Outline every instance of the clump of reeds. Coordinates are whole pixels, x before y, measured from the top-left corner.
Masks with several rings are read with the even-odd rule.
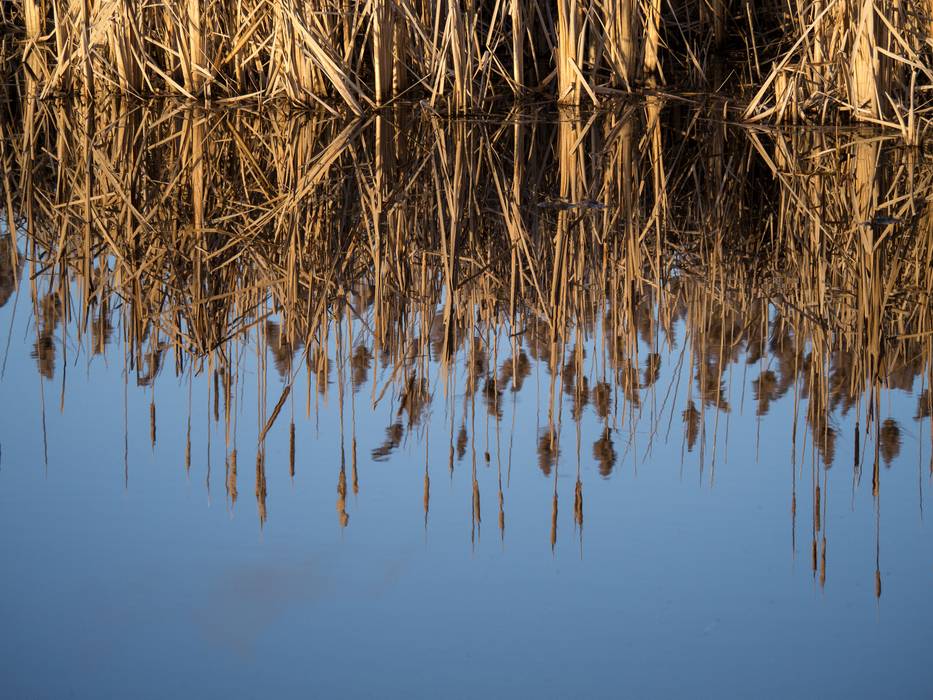
[[[342,109],[357,115],[399,99],[423,100],[428,109],[464,113],[492,106],[507,98],[535,95],[569,106],[600,105],[618,95],[667,82],[674,89],[724,91],[753,119],[824,121],[843,116],[893,127],[912,140],[926,126],[933,73],[929,40],[932,11],[928,3],[897,0],[829,0],[801,3],[779,0],[744,3],[684,0],[511,0],[507,3],[475,3],[464,0],[347,2],[335,0],[254,0],[233,4],[210,0],[80,0],[15,0],[5,4],[0,21],[7,30],[0,52],[8,81],[21,83],[16,92],[42,95],[116,93],[131,96],[172,94],[194,100],[285,99],[298,104]]]

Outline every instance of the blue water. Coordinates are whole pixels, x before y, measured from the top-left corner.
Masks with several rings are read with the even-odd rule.
[[[548,477],[538,466],[537,439],[547,425],[551,372],[534,358],[520,393],[504,388],[498,422],[487,413],[481,393],[465,397],[465,354],[457,355],[450,383],[436,359],[426,363],[432,400],[423,419],[382,462],[371,455],[398,416],[399,378],[378,363],[354,392],[332,337],[330,382],[324,397],[309,379],[298,361],[294,389],[265,439],[266,513],[262,522],[255,492],[258,377],[265,374],[267,418],[285,386],[271,361],[261,368],[256,352],[257,333],[241,345],[235,439],[213,418],[212,370],[176,375],[170,352],[153,387],[140,386],[126,368],[119,315],[106,353],[93,355],[73,322],[57,327],[55,375],[43,379],[30,355],[36,334],[29,284],[22,285],[0,310],[0,341],[9,343],[0,390],[0,684],[3,697],[517,697],[929,697],[933,692],[929,655],[933,638],[933,549],[922,500],[930,486],[928,426],[913,420],[917,391],[884,390],[881,413],[899,424],[903,446],[889,466],[881,465],[878,505],[872,495],[871,439],[860,480],[853,478],[854,412],[831,418],[838,435],[833,466],[826,471],[801,420],[793,446],[794,390],[757,417],[752,384],[759,366],[732,365],[723,379],[730,413],[706,409],[705,449],[686,450],[681,415],[691,383],[682,343],[662,350],[662,374],[653,389],[642,389],[642,410],[622,409],[611,419],[617,462],[608,478],[600,475],[592,447],[605,426],[590,404],[574,423],[569,396],[558,401],[560,458]],[[820,480],[826,550],[826,581],[811,569],[813,485]],[[238,453],[238,498],[233,504],[225,486],[225,461],[235,445]],[[507,326],[479,334],[489,348],[498,332],[498,367],[511,355]],[[470,436],[463,455],[449,470],[449,452],[462,424]],[[583,525],[574,522],[574,497],[578,474],[583,494]],[[590,387],[599,379],[598,350],[589,342]],[[295,419],[295,476],[289,476],[289,423]],[[346,485],[345,518],[337,501],[342,455]],[[150,442],[150,405],[156,405],[156,444]],[[880,553],[881,596],[875,597],[876,553]],[[351,472],[355,422],[358,493]],[[480,497],[479,519],[473,503],[473,463]],[[184,468],[189,416],[192,466]],[[430,477],[430,508],[425,512],[425,469]],[[499,529],[499,481],[502,485],[504,528]],[[556,537],[552,547],[552,510],[557,493]]]

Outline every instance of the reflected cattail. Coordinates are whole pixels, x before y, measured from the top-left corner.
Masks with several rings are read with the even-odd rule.
[[[292,479],[295,475],[295,424],[293,419],[290,424],[289,437],[289,474]]]
[[[345,469],[341,467],[338,479],[336,508],[338,515],[338,522],[341,527],[347,527],[349,518],[346,508],[346,496],[347,490]]]
[[[583,502],[582,483],[578,478],[575,485],[574,498],[574,519],[576,524],[581,528],[583,524]]]
[[[219,421],[220,388],[219,374],[216,368],[213,373],[213,405],[214,419],[215,423]]]
[[[504,388],[510,380],[512,383],[511,391],[516,392],[521,391],[524,381],[531,373],[531,366],[527,355],[523,350],[518,353],[517,358],[509,358],[503,364],[500,372],[501,378],[500,384]]]
[[[19,265],[14,270],[13,257],[13,246],[9,237],[0,238],[0,308],[6,305],[15,290],[23,264],[22,258],[19,259]],[[8,222],[8,225],[12,226],[12,222]]]
[[[331,363],[324,349],[318,348],[315,354],[314,368],[318,393],[326,397],[330,381]]]
[[[776,374],[770,370],[766,370],[761,373],[757,379],[753,381],[753,396],[758,405],[756,411],[756,415],[761,416],[766,416],[769,412],[771,403],[779,398],[778,393],[778,382]]]
[[[593,453],[594,457],[597,462],[600,475],[604,478],[608,478],[611,474],[617,460],[617,456],[611,435],[612,429],[608,427],[605,427],[601,436],[593,445]]]
[[[617,371],[616,379],[626,399],[635,409],[641,406],[640,390],[640,381],[637,369],[630,359],[626,359]]]
[[[468,435],[465,426],[462,425],[458,433],[456,444],[456,449],[457,461],[461,461],[464,457],[468,441]]]
[[[661,356],[657,353],[649,353],[646,365],[643,372],[643,377],[642,384],[643,388],[650,388],[656,383],[660,376],[661,364]]]
[[[538,441],[538,465],[544,475],[549,476],[557,460],[559,450],[556,440],[556,433],[551,429],[545,429],[542,433]]]
[[[503,392],[498,386],[495,377],[489,377],[486,381],[483,388],[483,398],[489,415],[497,419],[502,417],[501,397]]]
[[[917,407],[914,419],[919,421],[931,417],[931,395],[929,389],[924,389],[918,397],[917,400]]]
[[[265,522],[267,517],[266,506],[266,481],[264,460],[264,456],[261,450],[257,452],[256,465],[256,484],[255,493],[257,500],[260,523],[262,526]]]
[[[424,484],[423,501],[425,517],[426,519],[429,511],[430,495],[430,480],[429,475],[425,472],[424,480]]]
[[[397,415],[401,416],[407,413],[408,417],[408,428],[410,429],[420,424],[424,411],[431,399],[427,380],[423,378],[410,377],[401,396],[401,400]]]
[[[557,539],[557,529],[558,507],[558,496],[556,490],[553,496],[550,538],[551,547],[553,552],[555,548]]]
[[[354,389],[357,389],[367,382],[372,359],[372,354],[368,348],[362,344],[358,344],[355,349],[350,362],[351,368],[351,379]]]
[[[564,364],[561,375],[561,378],[563,389],[567,396],[573,396],[576,385],[576,363],[572,360],[570,360]]]
[[[284,379],[288,376],[291,370],[293,357],[302,347],[301,343],[293,343],[286,339],[279,324],[269,320],[266,324],[266,334],[269,350],[273,357],[273,362],[280,377]]]
[[[882,424],[880,431],[880,451],[885,464],[886,468],[890,468],[893,461],[899,456],[902,444],[901,431],[899,426],[894,419],[888,418]]]
[[[571,414],[573,419],[577,421],[581,420],[584,409],[589,402],[589,383],[586,376],[582,376],[577,385],[577,389],[573,392],[572,397]]]
[[[814,527],[818,533],[821,529],[821,511],[820,507],[821,501],[821,491],[818,485],[815,487],[814,506]]]
[[[49,335],[41,335],[34,344],[31,354],[31,358],[36,360],[41,375],[47,379],[51,379],[54,377],[55,365],[55,346],[53,338]]]
[[[826,578],[826,554],[827,542],[825,536],[822,539],[822,543],[820,559],[820,583],[821,587],[825,586]]]
[[[688,451],[692,451],[695,446],[699,433],[701,417],[700,413],[691,399],[686,408],[682,413],[682,417],[685,424]]]
[[[100,312],[92,323],[92,344],[94,354],[102,354],[108,346],[112,336],[113,331],[113,327],[108,315],[106,303],[101,306]]]
[[[235,448],[230,454],[227,472],[226,489],[230,499],[231,505],[235,505],[238,496],[237,487],[237,452]]]
[[[154,401],[150,401],[150,435],[151,445],[154,449],[156,442],[156,407]]]
[[[612,400],[612,391],[610,385],[606,382],[598,382],[593,389],[592,394],[592,400],[595,411],[599,418],[605,420],[610,415]]]

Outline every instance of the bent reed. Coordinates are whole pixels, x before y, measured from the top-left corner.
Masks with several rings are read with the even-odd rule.
[[[3,38],[1,63],[7,88],[22,96],[120,94],[130,96],[174,95],[204,102],[284,99],[299,105],[345,111],[357,115],[396,100],[421,100],[426,109],[455,115],[487,110],[504,99],[530,98],[574,106],[600,105],[628,92],[664,86],[673,92],[718,92],[728,96],[738,115],[749,121],[830,123],[851,119],[895,128],[909,142],[919,141],[929,121],[933,83],[933,0],[495,0],[368,0],[96,0],[12,0],[0,6]]]

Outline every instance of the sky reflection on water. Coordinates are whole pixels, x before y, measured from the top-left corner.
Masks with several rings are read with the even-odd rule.
[[[296,398],[294,478],[289,475],[290,401],[268,434],[265,458],[266,507],[253,497],[253,459],[239,458],[239,497],[234,505],[226,486],[224,423],[214,421],[211,374],[156,381],[157,437],[150,444],[150,387],[125,386],[119,345],[89,360],[69,334],[72,362],[41,381],[29,352],[32,318],[12,299],[0,312],[12,338],[5,374],[2,447],[0,515],[4,522],[3,675],[14,696],[221,694],[296,693],[402,696],[408,693],[495,694],[746,693],[775,696],[808,687],[824,695],[887,693],[920,696],[929,689],[924,656],[929,642],[931,561],[921,499],[928,477],[923,422],[914,422],[915,394],[893,389],[882,398],[886,416],[900,417],[901,447],[881,472],[879,536],[869,473],[853,479],[853,416],[834,417],[838,440],[831,470],[799,436],[794,472],[793,395],[783,396],[757,418],[750,370],[739,362],[723,384],[731,413],[709,412],[705,448],[688,451],[679,409],[691,384],[678,345],[662,353],[656,386],[642,392],[643,410],[611,421],[617,461],[609,472],[593,454],[607,423],[592,404],[572,420],[572,396],[564,395],[558,458],[542,472],[540,439],[547,431],[549,364],[531,358],[521,392],[504,385],[497,421],[480,391],[467,395],[463,360],[447,397],[439,364],[429,363],[428,381],[435,400],[394,449],[377,461],[387,426],[400,420],[397,395],[370,407],[392,368],[378,368],[355,389],[346,369],[334,368],[325,398],[312,390],[310,417]],[[817,548],[826,547],[826,580],[812,565],[814,479],[822,485]],[[249,398],[238,405],[238,444],[256,444],[256,404]],[[254,394],[258,365],[251,343],[242,354],[242,393]],[[461,425],[471,438],[450,469],[451,423],[455,454]],[[270,406],[283,384],[272,364],[268,366]],[[875,598],[876,535],[879,539],[883,596]],[[190,404],[192,467],[184,468]],[[575,503],[578,479],[582,487],[582,524]],[[354,422],[358,466],[351,474]],[[48,439],[48,464],[43,461],[43,419]],[[429,507],[425,505],[425,473],[430,478]],[[343,426],[338,395],[344,382]]]

